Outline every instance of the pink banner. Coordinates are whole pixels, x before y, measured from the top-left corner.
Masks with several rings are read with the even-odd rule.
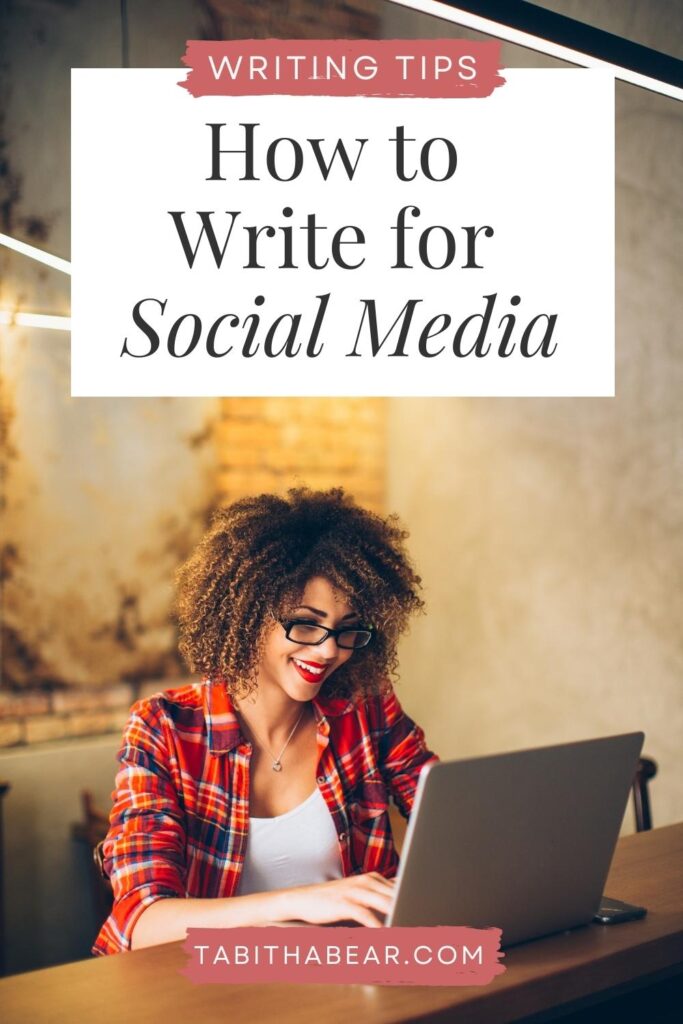
[[[190,929],[183,947],[190,960],[182,973],[195,983],[223,983],[227,984],[281,982],[296,984],[310,983],[453,986],[483,986],[506,969],[499,961],[504,955],[500,950],[501,930],[496,928],[481,929],[466,927],[429,927],[370,929],[342,927],[285,927],[217,929]]]
[[[488,96],[505,81],[500,74],[500,41],[438,40],[251,40],[228,41],[189,40],[182,62],[191,69],[186,80],[180,85],[196,97],[212,95],[295,95],[460,98]]]

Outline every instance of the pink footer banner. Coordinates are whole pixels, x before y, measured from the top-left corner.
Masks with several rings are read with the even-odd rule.
[[[447,927],[398,927],[379,929],[285,926],[281,927],[218,929],[189,929],[184,948],[190,959],[182,973],[195,983],[223,983],[227,984],[281,982],[300,984],[310,983],[449,986],[484,986],[506,970],[499,960],[505,955],[500,951],[501,931],[495,928]]]
[[[290,95],[459,98],[488,96],[505,81],[500,74],[500,41],[443,40],[319,40],[249,39],[229,41],[188,40],[182,61],[190,70],[186,80],[179,84],[194,96]]]

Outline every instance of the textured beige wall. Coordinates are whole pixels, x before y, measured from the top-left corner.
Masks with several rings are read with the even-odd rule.
[[[646,751],[659,762],[661,772],[651,788],[656,825],[683,819],[683,341],[681,336],[683,105],[625,85],[617,85],[617,398],[608,400],[393,400],[390,411],[387,503],[404,517],[412,533],[412,551],[425,580],[428,614],[416,623],[403,648],[401,694],[441,755],[456,757],[637,729],[646,731]],[[649,44],[670,52],[683,43],[682,20],[652,16]],[[621,4],[624,23],[605,26],[626,33],[644,17],[644,4]],[[546,4],[578,18],[586,14],[586,4]]]
[[[69,335],[59,332],[0,327],[0,411],[3,436],[0,457],[2,520],[2,687],[30,687],[55,682],[65,684],[103,684],[123,678],[159,677],[177,670],[170,610],[173,570],[203,528],[206,511],[215,495],[215,459],[210,426],[220,410],[212,400],[71,400]],[[0,30],[5,156],[0,172],[0,230],[68,259],[69,255],[70,186],[69,163],[70,67],[116,65],[120,59],[119,4],[114,0],[85,0],[78,4],[43,5],[17,1],[3,9]],[[197,30],[198,13],[183,0],[171,0],[163,5],[138,5],[131,13],[131,57],[162,65],[178,58],[186,39]],[[69,314],[69,277],[0,247],[0,307]]]
[[[411,547],[427,588],[428,614],[416,622],[403,647],[401,692],[408,707],[421,721],[433,746],[444,756],[458,757],[636,729],[647,732],[646,750],[659,761],[661,773],[652,790],[657,824],[683,819],[682,785],[683,679],[680,519],[683,497],[674,493],[674,474],[682,470],[662,452],[660,430],[675,430],[675,416],[664,427],[653,422],[637,436],[629,436],[632,423],[621,399],[612,402],[394,401],[390,422],[389,505],[401,513],[413,533]]]

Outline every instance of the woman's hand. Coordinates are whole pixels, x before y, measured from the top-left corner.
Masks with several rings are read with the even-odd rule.
[[[353,922],[372,928],[381,927],[392,903],[395,882],[374,872],[319,884],[225,898],[165,898],[156,900],[141,913],[132,931],[132,949],[183,939],[189,927],[224,927],[285,926],[292,923],[323,924]]]
[[[286,897],[286,916],[293,920],[299,920],[314,924],[325,924],[333,922],[354,921],[361,925],[376,928],[382,926],[384,917],[388,914],[393,900],[394,880],[388,880],[375,871],[328,882],[285,890],[282,895]]]

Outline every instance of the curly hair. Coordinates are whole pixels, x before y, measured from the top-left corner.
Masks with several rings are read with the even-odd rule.
[[[177,574],[180,650],[191,670],[211,680],[222,680],[231,696],[241,698],[254,690],[263,647],[272,622],[298,603],[309,579],[322,576],[354,606],[364,623],[377,629],[370,644],[337,669],[324,686],[325,695],[358,699],[380,691],[397,669],[397,644],[411,614],[424,606],[419,594],[421,581],[414,571],[403,545],[407,534],[394,515],[384,518],[357,505],[340,487],[323,492],[294,487],[285,498],[268,493],[240,500],[215,512],[210,529]]]

